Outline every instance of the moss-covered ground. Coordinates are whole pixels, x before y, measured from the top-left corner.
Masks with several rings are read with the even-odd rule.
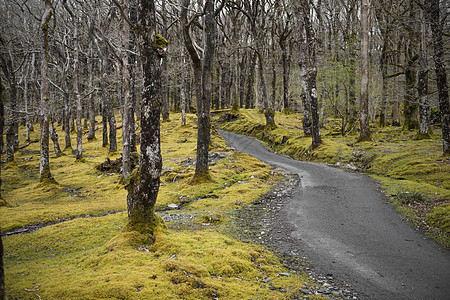
[[[326,123],[321,129],[323,142],[315,151],[310,148],[312,138],[303,135],[301,115],[277,113],[275,117],[277,128],[267,130],[264,126],[265,122],[264,115],[257,110],[249,110],[243,109],[238,113],[225,112],[215,117],[216,124],[220,129],[253,136],[263,141],[267,146],[276,152],[288,155],[296,159],[303,160],[321,162],[357,171],[365,172],[380,182],[389,200],[406,219],[414,226],[420,229],[446,247],[450,247],[450,158],[442,156],[442,136],[439,128],[435,128],[430,139],[417,140],[417,131],[405,131],[400,127],[389,126],[381,128],[372,125],[371,129],[373,141],[357,143],[358,135],[354,134],[348,134],[342,137],[340,120],[328,119]]]
[[[148,243],[148,238],[135,232],[122,232],[127,221],[126,204],[126,192],[117,173],[102,173],[94,168],[108,157],[112,160],[121,156],[116,153],[108,156],[108,148],[101,147],[101,126],[97,123],[97,140],[88,142],[85,135],[83,141],[83,162],[76,162],[71,149],[66,150],[61,158],[51,154],[51,171],[58,184],[39,184],[39,143],[34,143],[16,153],[15,162],[2,168],[3,186],[2,195],[9,205],[0,207],[0,223],[2,232],[21,229],[25,230],[31,225],[47,226],[30,233],[4,236],[6,284],[9,299],[152,299],[282,299],[299,293],[299,289],[314,285],[307,277],[294,270],[287,270],[275,255],[260,246],[244,243],[226,234],[231,214],[235,209],[250,204],[272,188],[279,178],[278,174],[268,166],[249,156],[229,150],[224,142],[214,131],[212,140],[211,173],[214,182],[195,185],[190,184],[195,168],[196,127],[194,115],[188,115],[188,126],[181,127],[180,115],[172,114],[170,122],[161,124],[162,140],[163,170],[157,205],[158,214],[164,218],[169,229],[158,231],[153,243]],[[40,127],[36,126],[32,138],[38,137]],[[24,131],[21,126],[21,145],[25,144]],[[122,131],[118,130],[119,150]],[[75,144],[75,132],[71,141]],[[291,276],[278,276],[287,273]]]

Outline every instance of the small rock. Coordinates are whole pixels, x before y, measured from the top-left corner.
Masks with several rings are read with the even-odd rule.
[[[278,276],[290,277],[289,273],[279,273]]]
[[[267,283],[272,280],[268,277],[265,278],[264,277],[261,281],[264,283]]]
[[[174,203],[168,205],[168,207],[172,209],[178,209],[178,205],[176,204],[172,204]]]
[[[300,289],[301,292],[305,294],[310,294],[310,291],[306,289]]]

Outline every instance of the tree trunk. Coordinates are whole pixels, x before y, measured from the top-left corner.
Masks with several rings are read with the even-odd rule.
[[[92,94],[89,97],[88,103],[89,119],[89,130],[87,140],[91,141],[96,139],[95,132],[95,106],[94,93],[90,93]],[[93,76],[94,64],[93,49],[93,45],[92,38],[89,44],[89,56],[88,63],[89,83],[89,87],[92,91],[93,87]]]
[[[83,134],[82,119],[82,102],[81,97],[79,93],[78,83],[79,63],[79,46],[78,33],[79,21],[77,15],[72,15],[74,23],[73,37],[74,39],[74,61],[73,84],[73,91],[75,96],[76,102],[76,116],[77,138],[77,145],[76,160],[78,161],[82,160],[82,138]]]
[[[416,93],[417,59],[418,61],[417,46],[418,41],[417,36],[416,24],[412,23],[408,29],[407,39],[404,45],[406,65],[405,68],[405,85],[404,108],[403,112],[404,120],[403,128],[407,130],[417,129],[419,128],[418,117],[418,109],[419,107]],[[410,0],[409,4],[410,20],[414,20],[416,16],[415,13],[415,7],[414,0]]]
[[[289,98],[289,85],[290,65],[288,51],[287,38],[288,38],[287,34],[289,33],[284,33],[280,38],[280,39],[279,43],[282,50],[282,56],[281,61],[282,59],[283,73],[283,109],[284,113],[289,113],[290,111]]]
[[[247,64],[247,51],[243,53],[241,61],[239,65],[239,89],[238,93],[239,97],[239,108],[243,108],[245,104],[245,98],[244,100],[245,94],[245,88]]]
[[[369,121],[369,112],[368,108],[369,104],[369,22],[369,0],[362,0],[361,5],[361,73],[360,103],[360,134],[359,141],[367,141],[371,140],[370,126]]]
[[[185,46],[190,56],[193,63],[194,75],[194,82],[195,86],[196,98],[197,103],[201,101],[202,93],[202,63],[198,54],[194,47],[190,34],[190,27],[188,21],[187,13],[189,4],[190,4],[190,0],[183,0],[183,4],[181,10],[180,18],[183,28],[183,35]]]
[[[212,94],[212,71],[216,34],[214,16],[214,0],[206,1],[205,8],[205,14],[206,38],[203,62],[202,77],[202,97],[197,103],[198,126],[197,145],[196,170],[195,169],[194,181],[210,180],[210,177],[208,163],[208,157],[210,141],[211,137],[210,132],[211,128],[210,119],[210,105]]]
[[[249,75],[247,83],[247,90],[245,104],[245,108],[247,109],[254,108],[255,97],[254,93],[255,73],[256,61],[257,57],[257,53],[255,52],[252,56],[249,66],[250,70],[249,71]]]
[[[153,233],[160,219],[154,214],[154,207],[156,202],[160,184],[160,177],[162,166],[162,161],[160,145],[160,125],[161,103],[160,97],[161,81],[159,65],[155,47],[156,18],[155,5],[153,0],[139,0],[138,5],[140,48],[141,57],[143,57],[144,87],[142,95],[141,118],[141,147],[139,163],[139,167],[136,175],[131,177],[130,183],[127,187],[128,192],[127,201],[129,221],[128,228],[132,230],[136,230],[142,233]]]
[[[0,154],[3,153],[3,145],[4,147],[3,139],[4,121],[4,115],[5,117],[4,110],[4,88],[1,76],[0,77],[0,131],[1,135],[0,146]],[[4,276],[3,269],[0,269],[1,273],[0,274],[0,296],[2,295],[1,293],[3,293],[3,298],[4,296]],[[1,171],[2,165],[2,161],[0,158],[0,199],[2,199],[1,190],[2,192],[2,182]],[[2,259],[2,255],[0,255],[0,259]],[[0,268],[4,267],[0,264]],[[0,299],[2,299],[1,296]]]
[[[122,122],[123,143],[122,166],[122,178],[125,179],[131,174],[131,137],[130,130],[132,125],[133,111],[132,109],[133,105],[131,97],[130,84],[130,74],[129,70],[130,68],[129,55],[128,51],[122,50],[121,54],[122,64],[121,68],[122,74],[123,107]],[[129,49],[130,37],[130,26],[125,20],[122,25],[122,49]],[[123,7],[123,12],[128,18],[129,14],[129,0],[124,0],[122,7]]]
[[[64,70],[63,77],[63,91],[64,89],[63,96],[64,107],[63,116],[63,124],[65,135],[65,145],[64,150],[72,150],[71,142],[70,129],[70,97],[68,84],[67,80],[68,80],[66,72]]]
[[[301,20],[302,25],[300,30],[304,30],[305,34],[306,45],[307,63],[307,72],[306,76],[307,88],[307,96],[310,100],[311,110],[311,118],[312,124],[311,128],[312,142],[311,148],[314,149],[318,147],[321,142],[320,129],[318,105],[316,82],[317,70],[314,34],[310,20],[310,11],[309,2],[305,2],[300,4],[296,4],[297,19]]]
[[[40,182],[55,182],[50,172],[49,155],[49,111],[48,104],[49,106],[48,78],[49,48],[49,42],[48,29],[53,12],[51,6],[51,0],[45,0],[45,10],[42,18],[41,25],[43,44],[42,66],[41,77],[42,75],[41,84],[41,116],[40,149]]]
[[[421,17],[421,31],[420,54],[419,62],[418,83],[419,109],[419,132],[416,138],[421,139],[430,138],[430,109],[428,101],[428,66],[426,44],[426,26],[422,10]]]
[[[169,121],[169,97],[167,67],[167,58],[163,56],[162,60],[161,71],[161,82],[162,88],[161,92],[162,96],[162,116],[163,122]],[[161,12],[162,24],[162,29],[161,33],[165,38],[167,35],[167,28],[166,5],[166,0],[162,0],[161,5],[162,14]]]
[[[54,149],[56,157],[62,156],[61,155],[61,151],[58,140],[59,139],[59,135],[57,134],[56,129],[52,121],[51,127],[51,131],[50,136],[52,140],[54,145]],[[49,129],[50,131],[50,128]]]
[[[443,137],[443,152],[444,156],[450,156],[450,110],[447,79],[443,42],[443,32],[440,14],[439,0],[429,0],[425,2],[425,8],[428,21],[431,25],[433,43],[434,53],[433,57],[435,64],[435,69],[439,98],[439,103],[441,115],[441,125]]]

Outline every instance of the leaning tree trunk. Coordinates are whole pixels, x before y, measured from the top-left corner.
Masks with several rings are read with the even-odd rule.
[[[214,18],[214,0],[206,1],[205,8],[206,43],[204,54],[202,76],[202,98],[198,99],[197,106],[198,124],[197,147],[196,168],[194,177],[194,181],[199,181],[210,178],[208,163],[208,155],[211,136],[210,132],[211,128],[210,119],[210,105],[212,94],[212,71],[216,34]]]
[[[448,88],[444,51],[443,42],[443,31],[440,16],[439,0],[429,0],[425,2],[426,17],[431,25],[433,43],[434,53],[433,57],[435,64],[435,69],[439,98],[439,103],[441,115],[441,125],[443,137],[443,152],[444,156],[450,155],[450,110]]]
[[[42,19],[41,27],[43,40],[43,47],[41,79],[41,117],[40,148],[40,182],[55,182],[50,172],[49,153],[49,97],[48,86],[49,82],[48,77],[49,52],[48,29],[53,12],[51,6],[51,0],[45,0],[45,10]]]
[[[361,77],[360,100],[360,134],[359,141],[367,141],[371,140],[370,126],[369,121],[369,112],[368,108],[369,104],[369,14],[369,0],[362,0],[361,15]]]
[[[142,233],[153,233],[158,223],[158,217],[154,214],[154,209],[160,185],[160,177],[162,166],[162,161],[160,143],[160,124],[161,102],[160,97],[161,81],[159,63],[155,48],[156,28],[156,18],[155,5],[153,0],[140,0],[138,8],[139,22],[140,50],[143,64],[144,78],[141,112],[141,149],[138,169],[136,175],[131,177],[130,183],[127,187],[128,193],[127,200],[129,221],[128,225],[129,229],[139,231]]]

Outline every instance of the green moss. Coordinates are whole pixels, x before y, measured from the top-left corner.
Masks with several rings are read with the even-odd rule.
[[[426,222],[432,226],[435,227],[439,228],[445,235],[449,236],[450,234],[450,203],[446,203],[437,207],[430,211],[426,217]]]

